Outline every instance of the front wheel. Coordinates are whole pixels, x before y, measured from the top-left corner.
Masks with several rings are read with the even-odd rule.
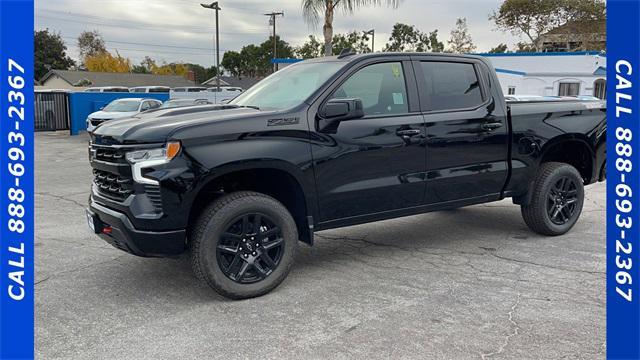
[[[279,285],[286,278],[294,261],[298,238],[296,224],[286,208],[278,201],[266,195],[253,192],[236,192],[219,198],[206,208],[194,225],[190,233],[191,263],[196,276],[222,295],[235,300],[260,296],[269,292]]]
[[[532,188],[533,193],[529,204],[521,206],[521,211],[525,222],[531,230],[543,235],[552,236],[561,235],[569,231],[576,223],[581,213],[584,200],[584,187],[583,180],[577,169],[570,165],[562,163],[551,162],[542,164]]]

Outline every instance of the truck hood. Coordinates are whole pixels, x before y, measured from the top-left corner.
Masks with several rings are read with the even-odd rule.
[[[176,130],[184,128],[228,120],[240,120],[244,118],[250,118],[262,112],[252,108],[245,108],[229,105],[209,105],[184,108],[165,109],[142,113],[132,117],[110,121],[103,124],[93,133],[95,143],[146,143],[165,142]]]

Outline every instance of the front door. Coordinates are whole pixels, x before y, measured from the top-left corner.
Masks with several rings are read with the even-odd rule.
[[[410,62],[393,62],[371,63],[356,70],[327,98],[358,98],[362,100],[365,114],[363,118],[341,122],[337,128],[329,132],[318,132],[312,146],[321,222],[335,220],[405,208],[422,204],[424,194],[425,150],[424,143],[425,137],[424,120],[419,111],[415,79]]]
[[[508,125],[503,106],[492,98],[487,66],[479,61],[461,59],[457,61],[438,61],[428,60],[415,62],[416,76],[421,94],[427,132],[427,190],[425,200],[426,204],[432,204],[463,200],[498,198],[508,176]]]

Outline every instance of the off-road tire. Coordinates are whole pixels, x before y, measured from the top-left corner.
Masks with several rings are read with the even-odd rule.
[[[196,277],[208,285],[221,295],[231,299],[243,299],[261,296],[273,290],[286,278],[293,264],[298,244],[298,234],[295,222],[285,206],[273,198],[263,194],[254,192],[243,191],[227,194],[213,201],[201,214],[191,227],[189,233],[189,243],[191,264]],[[266,215],[272,219],[281,230],[284,241],[284,252],[278,265],[269,276],[258,282],[249,284],[244,284],[233,281],[222,271],[218,262],[216,251],[221,234],[234,219],[243,214],[256,212]]]
[[[575,224],[580,216],[584,201],[584,187],[583,180],[577,169],[570,165],[564,163],[552,162],[541,164],[538,173],[531,189],[531,200],[529,204],[521,206],[521,211],[524,221],[530,229],[537,233],[548,236],[555,236],[564,234],[570,230]],[[557,224],[552,221],[551,216],[548,212],[548,198],[552,187],[563,177],[567,177],[573,180],[576,185],[577,198],[575,209],[567,222],[563,224]]]

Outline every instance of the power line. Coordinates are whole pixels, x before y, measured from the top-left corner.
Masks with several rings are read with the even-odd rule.
[[[206,26],[199,26],[179,24],[170,24],[165,23],[161,26],[159,26],[143,22],[128,20],[121,20],[115,20],[120,23],[128,23],[133,24],[136,26],[143,25],[147,27],[150,27],[166,29],[166,27],[174,27],[178,28],[183,29],[187,28],[197,30],[211,31],[213,28]],[[41,10],[46,13],[58,14],[65,16],[79,17],[83,19],[89,18],[97,20],[107,21],[110,26],[114,20],[113,18],[106,17],[87,14],[81,13],[77,13],[66,11],[62,11],[47,9]],[[260,32],[263,30],[256,28],[250,28],[246,30]],[[50,16],[48,15],[35,15],[38,16]],[[242,34],[245,32],[237,32]]]
[[[181,29],[181,25],[166,25],[168,27],[161,28],[154,28],[149,26],[129,25],[119,25],[103,23],[73,19],[68,19],[63,18],[44,15],[35,15],[35,17],[39,18],[69,22],[110,27],[126,29],[134,29],[167,33],[167,28],[172,26],[176,27],[179,31],[196,34],[203,34],[210,35],[211,32],[199,31],[185,31]],[[258,32],[226,32],[223,34],[230,35],[255,35],[260,33]]]
[[[193,47],[183,46],[167,45],[148,43],[131,42],[111,40],[107,40],[103,40],[107,43],[122,44],[128,45],[132,45],[149,46],[154,47],[173,48],[178,49],[197,50],[201,50],[210,51],[213,49],[209,48]],[[78,39],[76,37],[66,36],[61,36],[65,39],[76,40]],[[221,51],[228,51],[230,50],[225,50],[221,49]]]

